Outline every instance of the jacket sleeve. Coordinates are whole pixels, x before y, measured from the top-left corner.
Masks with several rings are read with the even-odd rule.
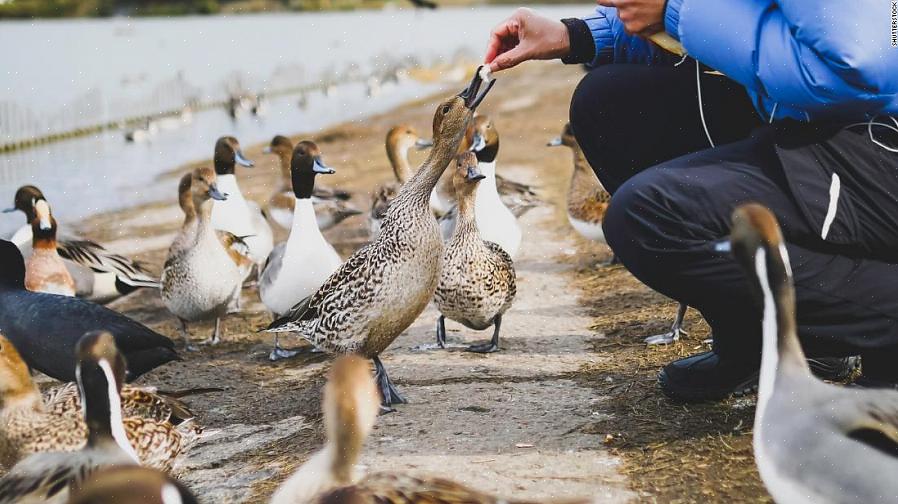
[[[875,0],[862,0],[851,6],[840,0],[669,0],[665,18],[666,31],[679,40],[690,55],[725,74],[750,89],[779,103],[811,112],[833,114],[879,111],[895,101],[898,88],[898,49],[891,48],[888,3]]]
[[[653,63],[674,61],[678,59],[643,38],[627,34],[622,23],[617,16],[616,9],[610,7],[598,6],[592,14],[581,18],[590,33],[594,49],[591,60],[584,62],[591,66],[596,66],[609,63]]]

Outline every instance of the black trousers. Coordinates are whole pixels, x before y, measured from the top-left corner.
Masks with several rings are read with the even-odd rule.
[[[732,210],[741,203],[758,202],[768,207],[779,217],[795,275],[799,331],[806,353],[815,356],[861,355],[893,365],[898,357],[898,156],[871,143],[865,127],[785,121],[770,126],[759,118],[742,87],[723,77],[701,73],[702,110],[715,147],[711,147],[702,125],[698,103],[695,62],[689,61],[678,67],[611,65],[592,70],[580,83],[572,99],[570,117],[574,133],[599,179],[614,196],[603,224],[607,241],[626,267],[645,284],[700,311],[713,330],[714,350],[725,357],[759,360],[761,312],[745,276],[729,253],[716,251],[715,245],[728,237]],[[895,146],[898,138],[883,127],[876,131]]]

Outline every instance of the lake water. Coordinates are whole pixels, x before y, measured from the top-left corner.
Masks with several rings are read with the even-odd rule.
[[[194,112],[192,121],[175,129],[162,129],[147,143],[125,143],[123,132],[116,130],[0,155],[0,207],[10,206],[16,188],[29,182],[43,189],[60,221],[72,221],[89,214],[175,196],[172,181],[159,182],[158,175],[191,160],[210,157],[216,137],[233,134],[245,145],[265,141],[275,134],[311,131],[342,121],[358,119],[452,85],[445,80],[429,82],[407,79],[386,85],[372,98],[365,83],[349,83],[400,66],[434,66],[457,60],[460,54],[478,60],[484,48],[490,28],[513,11],[514,6],[482,6],[429,11],[399,10],[144,19],[62,20],[0,22],[0,68],[4,74],[0,97],[0,109],[39,119],[41,125],[115,120],[128,115],[171,109],[187,97],[203,102],[220,100],[237,91],[269,93],[296,86],[332,83],[338,86],[336,94],[309,93],[304,108],[299,107],[297,94],[271,98],[266,116],[232,119],[223,108]],[[533,7],[553,18],[586,15],[592,7],[586,4]],[[0,234],[22,225],[22,214],[0,216]],[[0,120],[0,139],[22,135],[23,128]]]

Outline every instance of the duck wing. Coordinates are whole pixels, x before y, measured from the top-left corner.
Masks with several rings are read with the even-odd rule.
[[[839,402],[830,407],[836,412],[835,417],[840,426],[849,437],[864,444],[894,457],[898,461],[898,391],[883,389],[849,389],[842,392]]]
[[[529,196],[533,198],[537,198],[537,194],[535,191],[533,186],[512,180],[498,174],[496,174],[497,191],[501,194],[516,194]]]
[[[332,490],[317,497],[314,502],[318,504],[353,503],[362,503],[375,502],[385,504],[525,504],[521,501],[510,501],[487,494],[447,479],[437,478],[422,478],[399,474],[383,473],[376,473],[368,476],[356,484]]]
[[[101,273],[112,273],[123,283],[132,287],[160,288],[161,284],[158,279],[154,278],[139,262],[133,261],[123,256],[109,252],[101,245],[89,240],[65,240],[58,242],[57,251],[61,257]]]
[[[96,450],[82,450],[82,451],[66,453],[59,452],[39,453],[28,457],[17,464],[0,481],[0,504],[51,502],[63,502],[71,487],[78,485],[94,472],[102,468],[117,465],[133,464],[124,453],[109,453]]]
[[[316,185],[313,190],[313,196],[322,199],[348,201],[352,196],[351,192],[337,188],[321,185]]]

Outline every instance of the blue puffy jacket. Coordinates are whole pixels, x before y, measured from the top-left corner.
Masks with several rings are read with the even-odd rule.
[[[898,47],[892,47],[890,1],[866,0],[851,2],[840,0],[668,0],[665,17],[665,30],[680,42],[691,57],[719,71],[745,86],[764,118],[829,119],[855,120],[866,119],[879,114],[898,115]],[[626,34],[614,8],[600,7],[591,15],[583,18],[591,31],[596,48],[593,65],[612,62],[627,63],[669,61],[671,57],[644,39]]]

